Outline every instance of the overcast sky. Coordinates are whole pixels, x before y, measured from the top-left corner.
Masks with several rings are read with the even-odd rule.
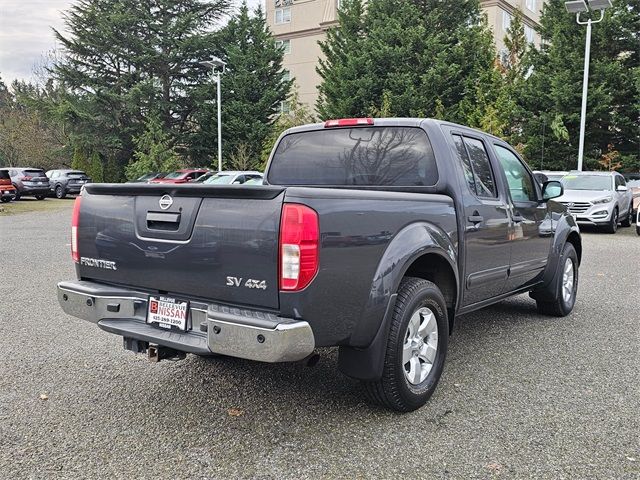
[[[72,4],[74,0],[0,0],[0,76],[6,85],[15,79],[29,80],[33,78],[33,71],[36,66],[42,64],[43,55],[56,47],[51,27],[63,30],[62,12]],[[260,3],[264,4],[264,0],[248,0],[248,4],[252,7]]]

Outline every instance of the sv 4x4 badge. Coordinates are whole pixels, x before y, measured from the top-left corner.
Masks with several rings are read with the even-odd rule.
[[[226,285],[228,286],[239,287],[243,286],[247,288],[255,289],[259,289],[266,290],[267,286],[266,281],[262,280],[263,281],[252,279],[248,279],[243,283],[243,278],[228,276],[226,280]]]

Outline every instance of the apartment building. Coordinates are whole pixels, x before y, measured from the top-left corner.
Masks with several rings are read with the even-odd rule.
[[[284,47],[284,66],[295,80],[298,90],[301,102],[308,105],[313,110],[318,96],[317,89],[320,79],[316,71],[318,60],[322,54],[318,42],[325,39],[325,31],[336,22],[340,0],[266,0],[266,12],[268,25],[279,43]],[[539,35],[534,31],[540,19],[540,14],[544,0],[481,0],[481,5],[487,16],[488,22],[494,34],[496,46],[499,52],[504,50],[503,39],[510,25],[515,9],[519,8],[523,12],[525,27],[525,34],[532,43],[539,44]],[[282,108],[286,111],[287,105],[283,104]]]

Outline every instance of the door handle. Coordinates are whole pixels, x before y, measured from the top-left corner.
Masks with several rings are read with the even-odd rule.
[[[484,220],[483,216],[480,215],[476,212],[473,213],[475,214],[468,216],[468,221],[475,224],[483,222]]]
[[[516,223],[520,223],[524,221],[525,219],[524,217],[517,213],[515,213],[512,217],[513,222]]]

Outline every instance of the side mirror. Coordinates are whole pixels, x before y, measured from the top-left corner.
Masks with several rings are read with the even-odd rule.
[[[628,191],[628,187],[627,186],[619,185],[616,190],[619,192],[626,192]]]
[[[543,201],[547,201],[562,196],[564,192],[564,188],[562,183],[558,181],[548,181],[543,184],[542,189],[543,197]]]

